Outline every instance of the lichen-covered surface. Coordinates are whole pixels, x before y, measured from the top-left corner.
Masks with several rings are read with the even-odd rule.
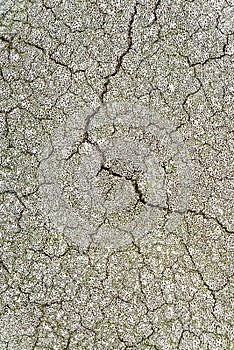
[[[233,278],[234,188],[233,142],[234,102],[234,4],[232,0],[160,0],[118,1],[62,0],[8,1],[0,0],[0,91],[0,150],[0,350],[70,350],[81,349],[102,350],[147,349],[170,350],[234,350]]]

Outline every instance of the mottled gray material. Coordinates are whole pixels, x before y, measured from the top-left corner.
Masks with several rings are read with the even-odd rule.
[[[149,350],[234,350],[233,274],[234,192],[233,132],[234,120],[234,3],[230,0],[145,0],[139,1],[15,0],[8,1],[0,0],[0,150],[0,350]]]

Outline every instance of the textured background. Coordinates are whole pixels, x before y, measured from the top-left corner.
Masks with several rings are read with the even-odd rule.
[[[147,349],[234,350],[233,273],[234,189],[233,172],[234,76],[233,72],[234,36],[234,3],[230,0],[193,0],[91,1],[60,0],[0,1],[0,134],[0,336],[0,350],[30,350],[91,349],[96,350]]]

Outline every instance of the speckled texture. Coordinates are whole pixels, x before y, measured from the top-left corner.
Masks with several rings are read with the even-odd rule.
[[[234,48],[234,1],[221,0],[99,1],[52,0],[4,1],[0,1],[0,134],[1,163],[0,170],[0,350],[123,350],[127,349],[146,350],[234,350],[233,301],[234,165],[233,161],[234,87],[233,60]]]

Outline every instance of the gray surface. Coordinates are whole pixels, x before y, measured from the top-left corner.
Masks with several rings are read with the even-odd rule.
[[[233,102],[234,5],[232,1],[130,1],[44,1],[1,1],[0,54],[1,74],[0,124],[1,128],[0,221],[1,260],[0,265],[0,349],[54,349],[116,349],[145,349],[234,350],[233,307]]]

